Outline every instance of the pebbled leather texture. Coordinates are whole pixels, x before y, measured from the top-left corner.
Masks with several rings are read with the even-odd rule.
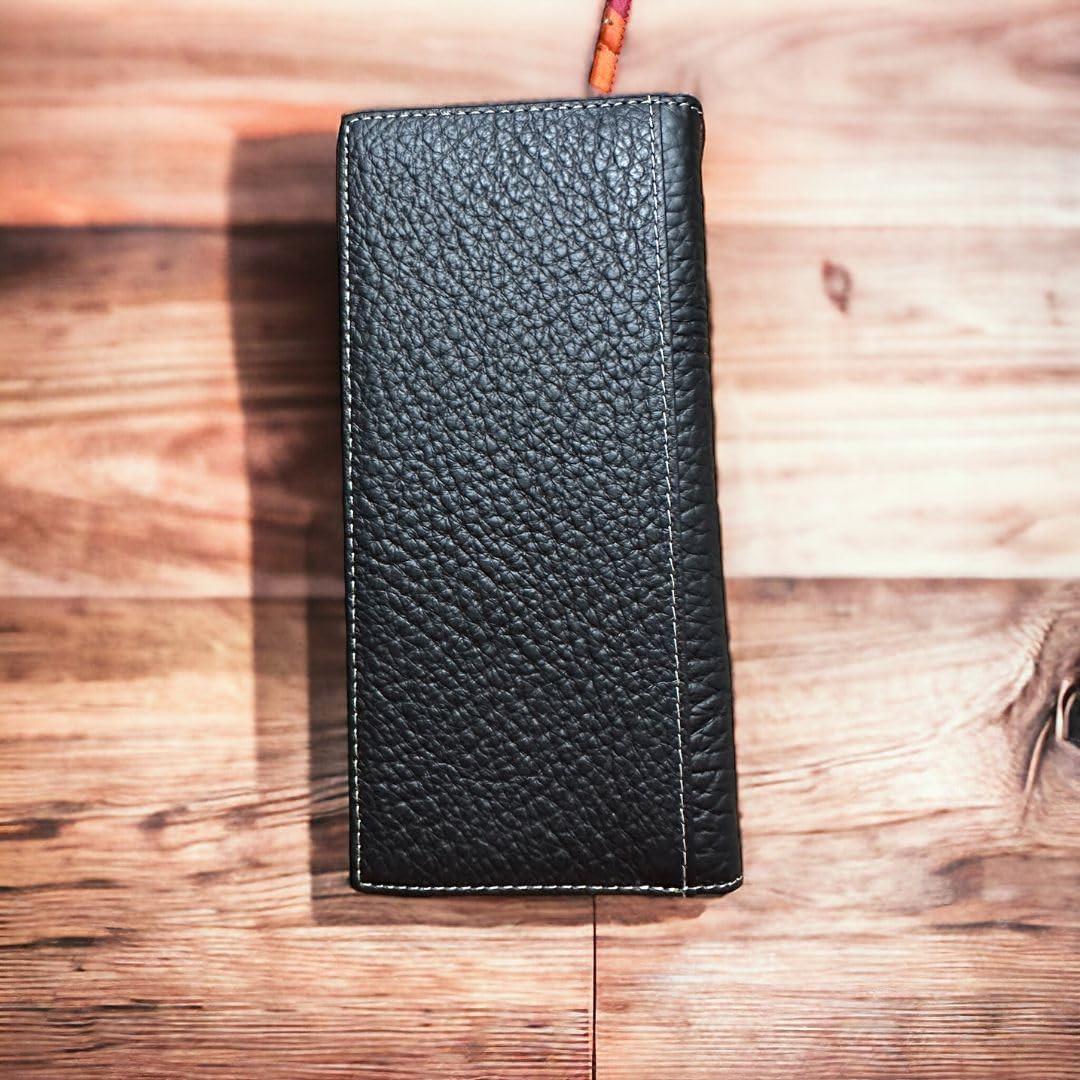
[[[352,880],[359,889],[418,895],[465,892],[638,892],[662,895],[729,891],[741,882],[728,652],[714,470],[700,162],[703,136],[702,108],[693,97],[655,96],[361,113],[343,118],[339,144]]]

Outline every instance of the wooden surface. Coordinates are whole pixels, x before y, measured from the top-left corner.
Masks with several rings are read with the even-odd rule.
[[[337,115],[359,107],[579,94],[588,67],[599,4],[553,0],[528,16],[510,4],[169,2],[143,4],[9,1],[0,39],[0,1075],[502,1077],[1074,1080],[1080,1076],[1080,751],[1054,733],[1080,659],[1080,3],[913,0],[639,0],[623,57],[619,90],[686,89],[703,97],[709,130],[706,166],[718,443],[735,670],[746,886],[727,899],[409,900],[353,895],[347,885],[333,148]]]

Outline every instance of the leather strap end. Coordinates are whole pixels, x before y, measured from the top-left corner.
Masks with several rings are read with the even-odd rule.
[[[611,0],[604,8],[591,70],[589,77],[589,86],[603,94],[609,94],[613,88],[620,54],[624,40],[630,7],[630,0]]]
[[[589,86],[603,94],[609,94],[613,87],[618,58],[612,50],[601,42],[597,42],[592,66],[589,77]]]

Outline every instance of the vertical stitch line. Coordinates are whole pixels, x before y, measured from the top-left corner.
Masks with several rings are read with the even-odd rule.
[[[669,375],[666,354],[666,326],[664,316],[660,235],[660,195],[657,174],[657,144],[653,100],[651,95],[646,98],[648,109],[650,144],[650,159],[653,193],[653,218],[656,259],[657,305],[660,338],[659,349],[661,376],[661,395],[664,437],[666,492],[673,644],[677,742],[679,777],[679,807],[682,855],[682,889],[685,894],[688,882],[687,861],[687,842],[682,721],[681,669],[678,636],[677,600],[670,437],[669,433],[670,421],[668,398]]]
[[[356,833],[355,845],[357,881],[363,880],[359,775],[358,680],[355,640],[355,570],[353,501],[352,402],[351,339],[352,334],[350,274],[351,270],[351,239],[349,185],[349,150],[352,126],[351,121],[345,128],[342,158],[342,183],[344,218],[343,285],[345,316],[343,332],[345,377],[344,382],[345,422],[345,466],[344,470],[346,534],[349,622],[348,628],[351,699],[346,706],[352,713],[352,775],[354,816]]]

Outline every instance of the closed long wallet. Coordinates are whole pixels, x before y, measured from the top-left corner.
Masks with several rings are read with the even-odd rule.
[[[727,892],[741,883],[729,663],[714,466],[701,166],[703,123],[701,104],[689,96],[643,96],[356,113],[343,118],[339,143],[339,184],[351,848],[352,883],[360,890],[406,894],[636,893],[670,895]]]

